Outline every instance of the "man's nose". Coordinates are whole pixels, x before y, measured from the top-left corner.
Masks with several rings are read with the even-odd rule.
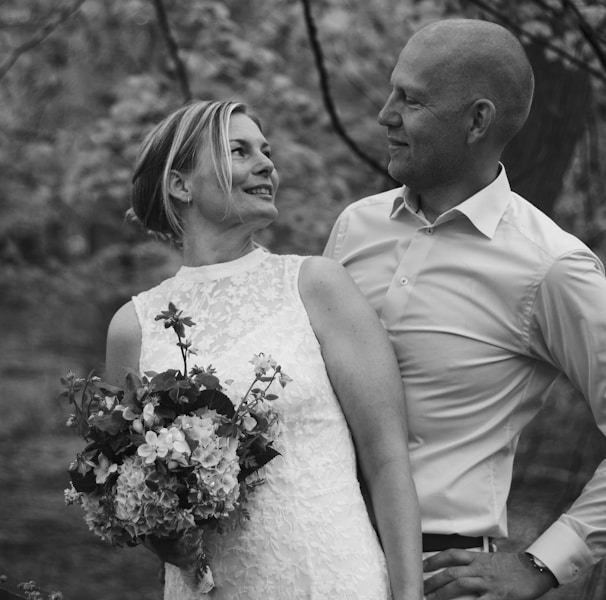
[[[380,111],[378,115],[378,121],[380,125],[387,127],[399,127],[402,123],[401,117],[393,105],[390,97]]]

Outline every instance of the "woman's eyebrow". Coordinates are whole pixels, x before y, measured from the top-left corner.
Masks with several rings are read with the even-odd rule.
[[[270,143],[266,140],[253,140],[241,138],[230,138],[229,141],[231,143],[238,143],[244,145],[251,145],[258,141],[261,147],[270,147]]]

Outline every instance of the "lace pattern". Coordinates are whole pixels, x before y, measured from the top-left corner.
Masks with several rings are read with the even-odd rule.
[[[298,291],[298,273],[304,257],[271,255],[260,248],[240,259],[211,267],[182,268],[176,276],[133,299],[142,330],[141,371],[181,368],[180,354],[174,343],[174,334],[153,319],[171,301],[197,323],[187,332],[198,352],[195,362],[201,366],[214,365],[222,382],[233,380],[226,391],[233,399],[241,397],[252,380],[252,367],[248,362],[254,353],[271,354],[293,380],[281,393],[276,405],[281,415],[284,431],[275,447],[282,453],[264,468],[265,484],[252,493],[248,506],[252,518],[241,528],[222,536],[209,532],[206,536],[216,588],[204,598],[224,600],[309,599],[385,600],[391,597],[383,553],[368,517],[357,480],[354,448],[347,424],[329,380],[319,347]],[[165,600],[197,600],[183,581],[178,568],[166,564]]]

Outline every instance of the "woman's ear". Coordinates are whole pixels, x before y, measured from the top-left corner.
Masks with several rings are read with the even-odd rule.
[[[171,170],[169,174],[168,185],[168,191],[170,196],[181,202],[188,204],[190,204],[192,200],[192,196],[189,182],[179,171]]]
[[[472,114],[472,121],[471,126],[468,132],[468,143],[473,144],[485,138],[490,127],[494,122],[496,115],[496,108],[492,101],[485,99],[477,99],[471,108]]]

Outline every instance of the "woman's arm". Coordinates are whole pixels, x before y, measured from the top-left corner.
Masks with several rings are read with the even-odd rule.
[[[403,387],[395,355],[386,333],[376,315],[344,268],[331,260],[314,256],[302,264],[299,285],[302,299],[321,347],[328,374],[352,433],[361,470],[369,488],[380,537],[386,556],[394,600],[421,600],[423,596],[420,513],[409,462]]]
[[[106,382],[116,385],[123,385],[124,377],[128,369],[138,371],[141,346],[141,329],[133,303],[130,301],[121,307],[114,315],[108,328],[106,348]],[[154,536],[147,536],[145,546],[155,554],[164,562],[169,562],[187,571],[195,568],[196,564],[197,544],[191,544],[192,536],[179,536],[161,539]]]
[[[138,371],[141,345],[141,330],[133,303],[129,301],[116,312],[111,321],[108,330],[106,348],[106,378],[109,383],[116,385],[123,384],[125,375],[128,369]]]

